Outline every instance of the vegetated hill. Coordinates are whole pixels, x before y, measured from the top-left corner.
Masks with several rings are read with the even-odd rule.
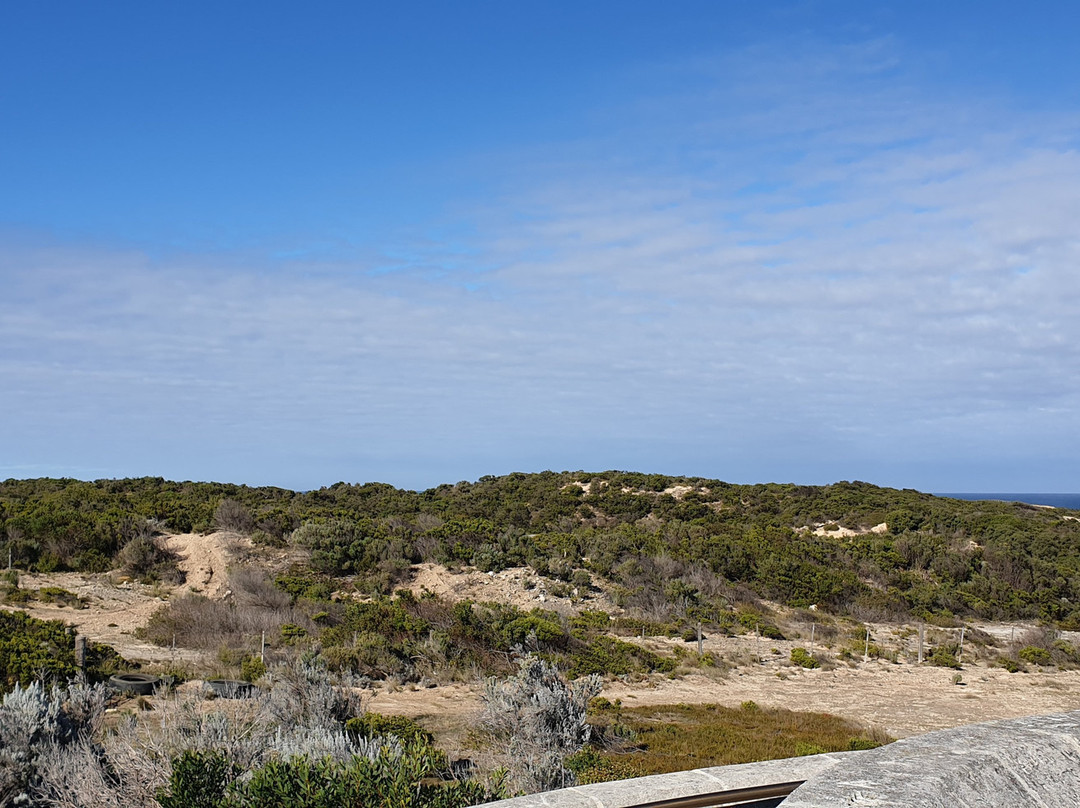
[[[428,561],[493,570],[525,564],[570,586],[588,587],[590,574],[611,580],[622,605],[659,618],[678,616],[714,622],[730,610],[730,601],[753,594],[796,607],[817,606],[870,619],[918,615],[971,615],[989,618],[1037,618],[1080,627],[1080,523],[1077,512],[997,502],[967,502],[850,481],[821,487],[786,484],[734,485],[715,480],[620,472],[545,472],[491,477],[415,492],[377,483],[336,485],[307,492],[212,483],[170,482],[157,478],[85,482],[69,479],[7,480],[0,485],[0,552],[25,569],[103,571],[142,555],[155,530],[204,531],[216,526],[249,533],[258,542],[307,547],[312,571],[329,576],[350,575],[371,593],[389,593],[406,578],[411,564]]]

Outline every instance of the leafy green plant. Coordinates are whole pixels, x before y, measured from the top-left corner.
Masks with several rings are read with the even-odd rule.
[[[1017,655],[1022,661],[1041,666],[1049,666],[1053,662],[1051,654],[1047,649],[1035,646],[1028,646],[1018,650]]]
[[[639,671],[671,672],[675,670],[676,660],[669,657],[664,657],[635,644],[605,636],[595,638],[586,646],[571,653],[571,661],[570,674],[575,677],[592,674],[611,675],[624,675]]]
[[[239,767],[229,761],[223,753],[215,750],[198,751],[189,749],[184,751],[172,762],[172,770],[168,787],[158,791],[157,798],[161,808],[220,808],[224,805],[227,791],[240,772]]]
[[[588,746],[581,751],[568,756],[565,761],[565,765],[575,776],[578,783],[582,785],[628,779],[642,776],[647,773],[643,768],[632,761],[615,755],[606,755],[594,747]]]
[[[368,738],[391,735],[406,743],[430,745],[434,743],[434,736],[413,719],[403,716],[389,716],[369,711],[360,716],[349,720],[346,724],[346,730],[358,737]]]
[[[256,682],[266,674],[267,670],[265,663],[259,656],[247,655],[241,660],[240,667],[240,673],[241,679],[247,682]]]
[[[798,647],[794,647],[790,654],[790,659],[792,663],[798,666],[809,669],[815,669],[820,667],[820,662],[804,648]]]
[[[78,670],[75,664],[75,634],[59,621],[44,621],[33,618],[21,612],[0,611],[0,692],[8,690],[17,684],[26,685],[39,678],[62,682],[74,676]],[[123,665],[123,661],[115,651],[107,646],[93,642],[87,644],[86,674],[93,680],[104,678],[114,673]]]
[[[958,644],[949,643],[940,645],[934,648],[927,660],[931,665],[955,669],[959,669],[962,667],[957,657]]]

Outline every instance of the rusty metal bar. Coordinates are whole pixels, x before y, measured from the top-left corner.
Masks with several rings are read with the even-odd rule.
[[[715,808],[719,806],[736,806],[742,804],[750,805],[767,800],[786,797],[805,781],[795,781],[784,783],[728,790],[680,798],[656,801],[630,806],[628,808]]]

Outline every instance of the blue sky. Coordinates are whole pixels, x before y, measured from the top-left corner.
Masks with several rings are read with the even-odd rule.
[[[0,35],[0,477],[154,475],[310,488],[335,482],[379,480],[414,488],[518,470],[619,468],[748,482],[861,480],[931,491],[1080,491],[1080,65],[1075,46],[1080,7],[1068,3],[620,2],[588,3],[208,3],[10,4]]]

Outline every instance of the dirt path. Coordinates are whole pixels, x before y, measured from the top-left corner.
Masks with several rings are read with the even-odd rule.
[[[136,629],[145,625],[153,613],[164,604],[167,590],[130,581],[113,583],[107,575],[83,575],[76,572],[44,575],[20,574],[20,587],[24,589],[39,589],[45,587],[60,587],[83,598],[88,607],[82,609],[32,600],[19,610],[41,620],[59,620],[75,626],[79,632],[94,641],[110,645],[126,658],[139,661],[165,662],[176,661],[196,661],[202,654],[184,649],[167,649],[139,640],[134,634]],[[14,611],[14,607],[4,605],[0,607]]]
[[[58,586],[80,597],[86,606],[82,609],[32,600],[19,610],[39,619],[64,621],[92,640],[110,645],[127,659],[144,662],[199,662],[206,656],[197,650],[165,648],[142,641],[134,635],[168,599],[179,594],[196,593],[219,600],[228,594],[228,567],[236,551],[251,543],[232,534],[216,532],[207,535],[181,534],[165,537],[165,546],[179,556],[178,565],[185,575],[185,583],[179,586],[166,584],[141,584],[113,573],[99,574],[64,573],[42,574],[20,573],[20,587],[27,590]]]

